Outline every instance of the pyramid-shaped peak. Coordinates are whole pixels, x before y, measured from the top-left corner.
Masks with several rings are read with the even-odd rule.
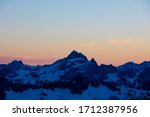
[[[79,54],[79,52],[75,51],[74,49],[70,54],[70,55],[75,54]]]
[[[88,60],[87,57],[80,52],[78,52],[74,50],[67,56],[68,59],[81,58],[87,60]]]
[[[93,57],[90,61],[92,64],[97,65],[97,63]]]

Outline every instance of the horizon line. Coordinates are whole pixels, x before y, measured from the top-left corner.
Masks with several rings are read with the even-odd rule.
[[[0,64],[8,64],[15,60],[19,61],[20,59],[24,64],[29,65],[37,66],[40,65],[48,65],[52,64],[58,60],[60,59],[58,58],[59,59],[54,58],[56,59],[52,58],[31,58],[33,57],[29,58],[17,57],[0,57]],[[150,60],[144,60],[140,62],[132,61],[126,61],[121,64],[116,65],[112,63],[98,63],[98,65],[102,65],[103,64],[108,65],[119,66],[129,62],[132,62],[136,64],[140,64],[146,61],[149,62]],[[64,58],[59,58],[62,59]]]

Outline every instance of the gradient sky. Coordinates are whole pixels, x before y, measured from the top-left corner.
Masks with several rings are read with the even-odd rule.
[[[150,60],[150,4],[149,0],[0,0],[0,63],[6,63],[11,59],[18,58],[18,59],[22,58],[26,63],[31,64],[39,64],[50,63],[58,59],[67,56],[73,49],[84,53],[90,60],[93,56],[100,65],[101,63],[118,65],[124,63],[128,61],[134,61],[138,63],[146,60]]]

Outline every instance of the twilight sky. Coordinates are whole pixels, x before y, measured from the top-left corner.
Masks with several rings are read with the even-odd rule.
[[[86,55],[90,59],[94,57],[99,64],[101,63],[118,65],[124,63],[128,61],[133,61],[138,63],[146,60],[150,60],[150,0],[0,0],[0,63],[5,63],[10,62],[11,59],[23,59],[24,62],[28,64],[39,64],[50,63],[60,58],[67,56],[72,50],[76,50],[81,52]]]

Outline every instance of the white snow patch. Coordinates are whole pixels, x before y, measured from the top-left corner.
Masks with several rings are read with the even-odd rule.
[[[41,99],[50,100],[101,100],[110,99],[108,98],[112,95],[118,95],[116,94],[118,93],[114,92],[105,86],[101,86],[96,88],[89,86],[88,90],[85,91],[81,94],[83,95],[75,94],[74,95],[67,89],[62,89],[56,88],[55,91],[54,91],[47,89],[30,89],[21,93],[16,93],[12,91],[7,91],[6,94],[7,94],[6,96],[6,100],[37,100]],[[44,92],[47,96],[42,95],[42,92]]]
[[[112,73],[114,74],[108,74],[108,76],[109,78],[104,81],[110,81],[117,82],[119,79],[116,74],[117,73]]]

